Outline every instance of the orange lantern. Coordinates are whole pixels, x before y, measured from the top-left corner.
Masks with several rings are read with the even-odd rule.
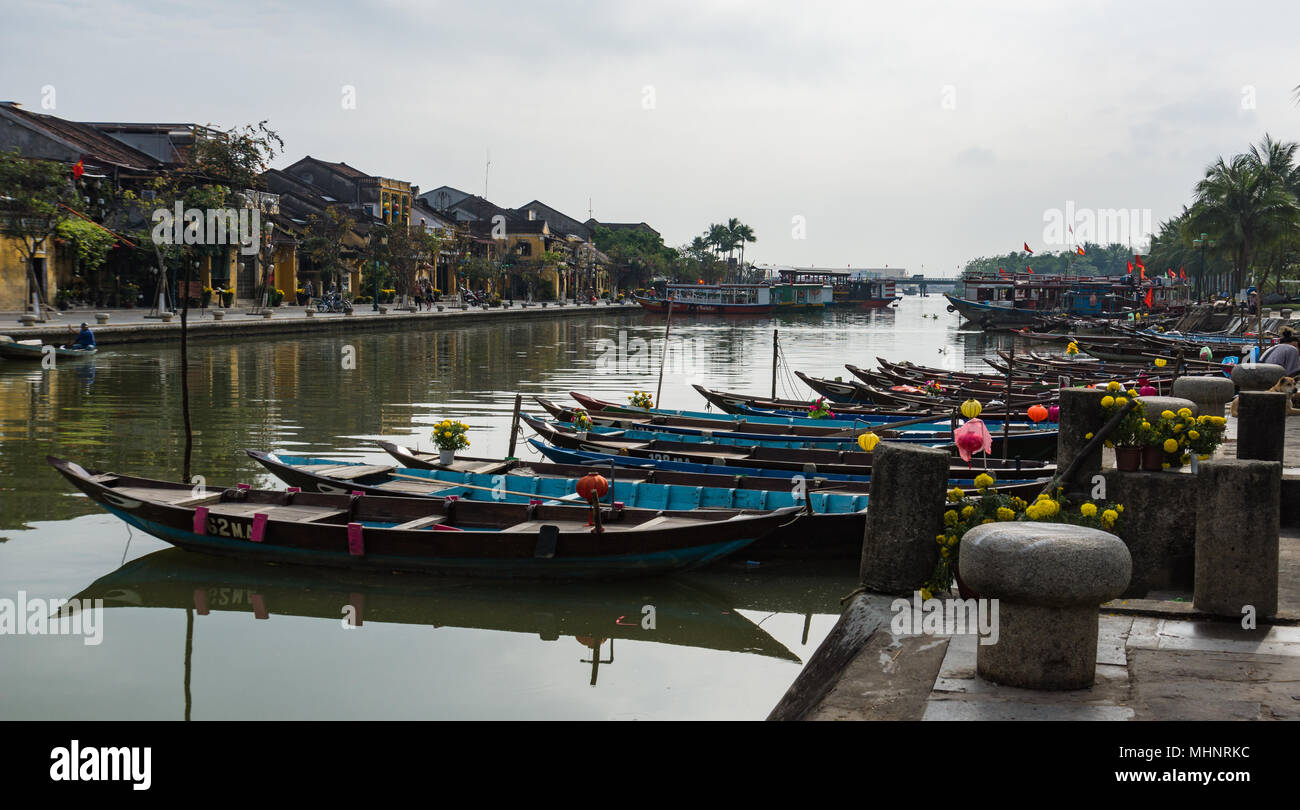
[[[577,482],[576,489],[577,494],[587,501],[602,497],[609,491],[608,481],[602,476],[592,473],[585,475]]]
[[[1038,423],[1048,418],[1049,414],[1048,409],[1039,403],[1030,407],[1027,412],[1028,417],[1034,422]]]

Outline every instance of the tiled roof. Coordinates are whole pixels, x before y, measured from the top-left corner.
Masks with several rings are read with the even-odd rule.
[[[12,103],[2,103],[0,107],[0,115],[9,115],[33,128],[44,132],[81,153],[81,158],[97,164],[137,170],[158,169],[163,165],[151,156],[98,131],[94,127],[49,115],[28,111]]]

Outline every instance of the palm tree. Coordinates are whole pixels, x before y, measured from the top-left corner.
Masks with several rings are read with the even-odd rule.
[[[1227,162],[1222,158],[1207,168],[1206,175],[1195,187],[1196,199],[1190,213],[1194,230],[1204,230],[1214,234],[1220,245],[1232,251],[1236,273],[1236,285],[1239,289],[1245,278],[1253,252],[1269,239],[1274,237],[1288,221],[1295,222],[1297,210],[1295,196],[1266,169],[1267,154],[1272,150],[1270,138],[1265,140],[1265,153],[1252,149],[1252,153],[1237,155]]]
[[[727,250],[731,240],[730,233],[726,225],[716,224],[711,224],[705,235],[706,239],[714,248],[715,257],[720,259],[723,251]]]
[[[751,226],[741,223],[734,232],[739,241],[740,255],[740,263],[743,268],[744,265],[744,258],[745,244],[756,242],[756,237]]]

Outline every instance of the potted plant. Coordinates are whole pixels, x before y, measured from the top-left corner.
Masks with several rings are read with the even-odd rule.
[[[213,296],[214,291],[212,287],[204,286],[202,289],[200,300],[200,304],[201,308],[206,309],[209,305]]]
[[[1138,399],[1136,390],[1123,391],[1119,382],[1111,381],[1107,387],[1108,393],[1101,401],[1105,421],[1109,421],[1115,414],[1122,410],[1127,412],[1106,440],[1106,444],[1115,449],[1116,468],[1123,471],[1137,471],[1141,466],[1145,418],[1141,407],[1129,409],[1129,403]]]
[[[310,296],[305,288],[297,288],[295,292],[296,301],[299,306],[307,306],[310,302]]]
[[[650,409],[654,407],[652,397],[646,392],[635,390],[633,395],[628,397],[628,401],[630,405],[637,408]]]
[[[444,420],[435,426],[432,436],[433,441],[440,451],[439,463],[445,467],[454,463],[455,451],[471,446],[467,436],[468,426],[462,422],[450,420]]]
[[[228,308],[233,305],[234,297],[234,291],[231,289],[217,289],[216,291],[220,298],[221,307]]]
[[[1183,408],[1176,412],[1164,410],[1157,421],[1152,424],[1152,429],[1145,433],[1148,437],[1143,457],[1143,469],[1155,471],[1180,467],[1191,461],[1188,446],[1190,432],[1201,432],[1195,430],[1197,423],[1190,409]]]
[[[1187,448],[1191,456],[1192,469],[1194,473],[1199,461],[1209,460],[1215,451],[1222,442],[1226,428],[1226,420],[1223,416],[1203,415],[1196,417],[1196,425],[1187,431]]]
[[[279,307],[284,299],[285,295],[284,291],[279,289],[274,289],[271,294],[270,299],[270,305],[273,307]]]
[[[585,409],[579,408],[573,409],[572,423],[582,439],[586,439],[588,432],[592,429],[593,423],[589,415]]]
[[[121,305],[125,308],[133,308],[136,304],[139,293],[139,287],[132,283],[128,283],[121,286],[121,297],[122,295]]]
[[[949,490],[943,518],[943,532],[936,536],[940,556],[934,572],[921,590],[923,599],[929,599],[935,591],[948,591],[955,578],[960,596],[965,599],[979,598],[961,579],[959,569],[960,543],[966,532],[976,526],[993,522],[1027,521],[1076,524],[1111,531],[1122,514],[1124,507],[1120,504],[1090,501],[1074,504],[1064,497],[1059,486],[1055,495],[1042,492],[1032,504],[1019,497],[997,492],[995,479],[987,474],[981,474],[974,479],[976,493],[972,495],[957,486]]]

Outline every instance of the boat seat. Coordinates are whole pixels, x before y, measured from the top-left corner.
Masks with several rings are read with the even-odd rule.
[[[328,477],[341,480],[351,480],[371,474],[390,472],[397,468],[395,465],[384,465],[373,464],[369,465],[349,465],[338,471],[328,474]]]
[[[210,504],[219,503],[224,495],[220,492],[214,492],[206,495],[186,498],[182,500],[172,502],[172,505],[182,507],[193,507]]]
[[[394,530],[415,530],[427,528],[446,521],[448,516],[442,515],[421,517],[389,528]]]

